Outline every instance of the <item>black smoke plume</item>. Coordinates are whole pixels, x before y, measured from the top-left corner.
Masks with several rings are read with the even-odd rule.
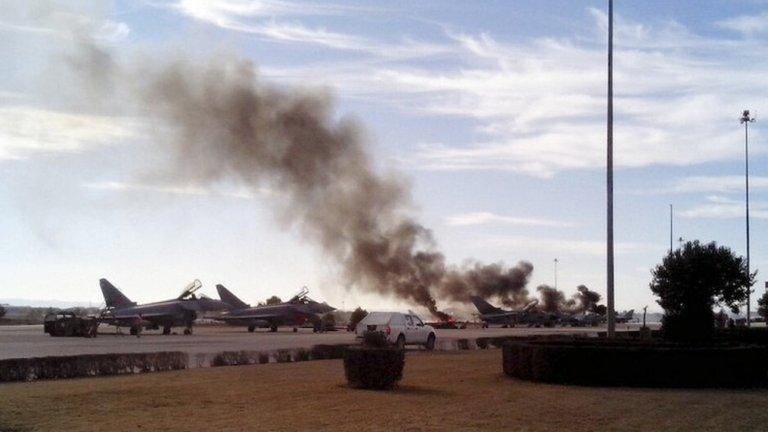
[[[447,266],[443,254],[436,249],[431,232],[408,216],[411,203],[408,185],[395,173],[382,174],[376,171],[358,123],[348,118],[336,119],[331,99],[325,94],[270,85],[260,80],[251,62],[227,57],[218,57],[202,62],[180,57],[173,59],[146,58],[138,64],[122,64],[90,41],[84,41],[84,54],[71,63],[81,77],[91,84],[103,84],[100,98],[117,101],[123,110],[155,122],[159,146],[170,149],[174,162],[165,167],[160,177],[176,182],[204,184],[235,178],[254,191],[267,187],[278,195],[280,217],[300,230],[304,237],[319,245],[327,256],[338,262],[348,285],[417,303],[441,318],[448,318],[439,312],[435,299],[466,302],[471,294],[499,298],[507,304],[518,304],[528,297],[525,287],[532,269],[531,264],[523,262],[511,268],[496,264],[458,269]]]
[[[590,290],[584,285],[579,285],[576,292],[571,298],[567,299],[564,292],[548,285],[541,285],[537,288],[540,298],[539,309],[544,312],[553,313],[576,313],[595,312],[601,297],[599,293]]]
[[[545,284],[536,287],[540,297],[539,310],[549,313],[554,313],[563,312],[570,307],[570,302],[566,300],[565,294],[561,291],[555,288]]]
[[[599,293],[589,290],[589,288],[584,285],[579,285],[577,288],[577,292],[574,296],[575,301],[579,312],[596,312],[596,308],[598,304],[601,299],[601,295]]]

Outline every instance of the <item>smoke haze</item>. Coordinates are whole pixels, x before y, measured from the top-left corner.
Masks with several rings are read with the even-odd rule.
[[[297,226],[305,238],[320,246],[324,253],[340,264],[345,282],[350,286],[398,298],[421,305],[443,319],[435,299],[464,302],[473,294],[497,298],[507,305],[523,304],[529,295],[525,287],[533,268],[530,263],[522,262],[510,269],[500,264],[483,265],[478,263],[461,269],[447,266],[443,254],[437,250],[431,232],[408,216],[411,202],[408,185],[398,179],[396,173],[378,173],[366,147],[360,125],[349,119],[335,119],[332,102],[327,95],[300,89],[284,89],[261,82],[252,63],[231,57],[219,56],[203,62],[181,57],[170,59],[147,58],[131,64],[122,64],[92,41],[83,40],[80,52],[70,59],[70,65],[82,80],[86,91],[99,95],[93,109],[127,112],[153,121],[158,146],[169,149],[173,159],[157,177],[178,183],[210,183],[234,177],[255,191],[265,187],[276,191],[280,200],[279,215],[292,226]]]

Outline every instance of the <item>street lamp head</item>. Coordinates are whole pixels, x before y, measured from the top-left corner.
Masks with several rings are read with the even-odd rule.
[[[740,123],[755,122],[756,119],[750,117],[750,111],[748,110],[744,110],[740,119]]]

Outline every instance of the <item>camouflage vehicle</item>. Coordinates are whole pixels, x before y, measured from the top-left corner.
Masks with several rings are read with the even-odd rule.
[[[96,337],[99,321],[94,317],[85,317],[77,316],[74,312],[68,311],[62,311],[48,314],[44,317],[44,332],[55,337],[63,336],[68,337]]]

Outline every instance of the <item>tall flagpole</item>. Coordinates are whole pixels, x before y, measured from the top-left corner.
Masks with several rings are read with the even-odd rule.
[[[608,21],[608,95],[607,118],[607,329],[608,337],[613,337],[615,332],[614,287],[614,243],[613,220],[613,0],[609,0]]]

